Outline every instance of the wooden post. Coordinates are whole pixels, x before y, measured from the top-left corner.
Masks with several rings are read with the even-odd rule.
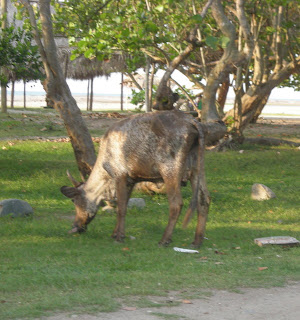
[[[123,89],[124,89],[123,85],[124,75],[122,71],[121,76],[121,111],[123,111],[123,98],[124,94]]]
[[[23,104],[25,110],[26,108],[26,81],[27,80],[23,79],[24,90],[23,91]]]
[[[13,79],[12,83],[11,94],[11,109],[15,108],[14,107],[14,98],[15,86],[15,82]]]
[[[93,80],[94,80],[92,76],[91,80],[90,91],[90,97],[89,106],[89,110],[92,111],[93,109]]]
[[[88,79],[87,94],[87,112],[89,109],[89,101],[90,95],[89,97],[90,88],[89,90],[90,84],[90,80]]]

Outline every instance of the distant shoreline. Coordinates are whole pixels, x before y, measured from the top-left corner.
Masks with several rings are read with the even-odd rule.
[[[269,100],[263,111],[262,115],[267,114],[300,116],[300,100],[290,99],[273,99]],[[120,110],[121,100],[121,96],[118,94],[94,94],[93,103],[93,111],[110,110]],[[26,94],[26,106],[35,108],[36,107],[46,107],[45,96],[46,96],[45,92],[41,92],[28,91]],[[81,110],[87,110],[87,95],[83,94],[75,93],[73,96]],[[16,91],[14,98],[14,107],[23,107],[23,91]],[[137,106],[130,104],[130,95],[124,95],[123,100],[123,104],[124,110],[134,110]],[[225,111],[231,109],[233,105],[233,99],[230,98],[226,100]],[[7,95],[8,101],[8,107],[10,107],[10,94],[9,90]]]

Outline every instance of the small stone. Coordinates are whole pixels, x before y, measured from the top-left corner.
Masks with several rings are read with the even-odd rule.
[[[0,217],[10,215],[15,218],[16,217],[22,217],[30,215],[34,214],[33,213],[33,208],[25,201],[17,199],[5,199],[7,200],[0,201]]]
[[[275,193],[268,187],[262,184],[257,183],[252,185],[252,191],[251,198],[254,200],[262,201],[264,200],[268,200],[276,197]]]
[[[140,208],[144,208],[146,204],[144,199],[142,198],[130,198],[128,203],[128,207],[130,208],[135,207]]]

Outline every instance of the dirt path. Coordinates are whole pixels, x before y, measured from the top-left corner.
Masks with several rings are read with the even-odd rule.
[[[187,301],[183,301],[174,296],[165,298],[159,297],[151,297],[148,299],[155,303],[172,302],[182,301],[181,302],[178,306],[153,308],[135,308],[131,306],[127,306],[117,312],[109,313],[101,313],[94,315],[61,314],[45,319],[50,320],[65,320],[69,319],[92,320],[144,320],[167,319],[173,319],[178,320],[182,319],[197,320],[201,319],[210,320],[298,320],[300,317],[300,282],[294,282],[283,288],[275,288],[267,289],[263,288],[255,289],[241,289],[240,293],[236,293],[225,291],[213,291],[212,296],[207,298]]]

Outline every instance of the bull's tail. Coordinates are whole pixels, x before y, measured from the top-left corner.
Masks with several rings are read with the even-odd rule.
[[[193,187],[193,194],[190,203],[183,221],[183,228],[186,228],[199,204],[198,204],[200,197],[200,185],[201,181],[200,176],[204,174],[204,162],[205,140],[206,130],[205,126],[201,125],[197,120],[193,120],[193,125],[197,128],[198,134],[198,148],[197,157],[196,170],[191,174],[196,174],[196,180],[194,176],[196,186]]]

